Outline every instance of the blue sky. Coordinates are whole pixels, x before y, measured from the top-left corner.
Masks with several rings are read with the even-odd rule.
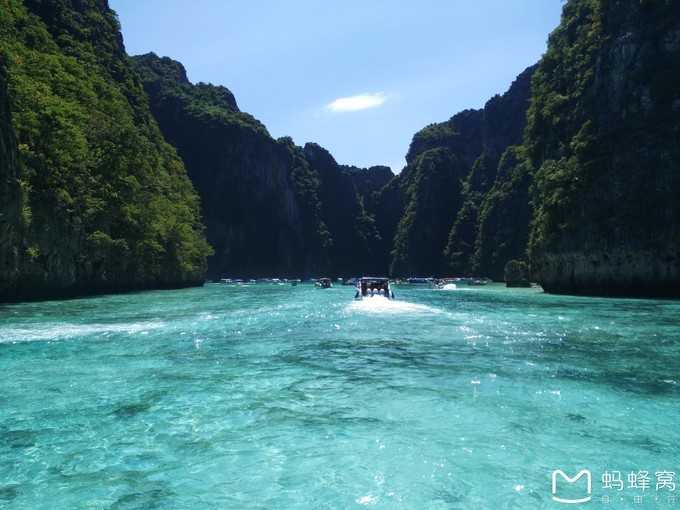
[[[118,13],[127,53],[133,55],[151,52],[178,60],[185,66],[190,81],[227,86],[234,94],[240,109],[253,115],[265,125],[273,137],[291,136],[298,146],[312,141],[327,149],[339,163],[367,167],[380,164],[391,166],[394,173],[401,171],[412,136],[430,123],[440,122],[467,108],[482,108],[488,99],[507,90],[516,76],[539,59],[546,50],[548,34],[558,26],[564,0],[194,0],[109,0],[110,7]]]

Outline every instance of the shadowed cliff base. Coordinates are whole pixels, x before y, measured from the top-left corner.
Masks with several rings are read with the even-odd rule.
[[[662,256],[657,254],[627,252],[618,254],[594,254],[574,253],[545,257],[535,264],[536,275],[543,289],[548,293],[571,294],[611,297],[680,298],[680,261],[673,253]]]
[[[203,281],[181,283],[171,282],[163,282],[146,285],[142,284],[107,285],[93,285],[85,286],[81,285],[65,286],[37,286],[23,285],[18,288],[5,290],[0,293],[0,303],[10,303],[73,299],[106,295],[122,294],[156,290],[173,290],[203,286]]]

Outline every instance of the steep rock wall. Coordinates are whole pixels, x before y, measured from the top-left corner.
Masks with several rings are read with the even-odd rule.
[[[535,171],[537,212],[530,245],[536,275],[546,291],[607,295],[680,296],[680,153],[680,28],[680,5],[676,2],[592,2],[573,0],[565,7],[561,26],[551,35],[548,52],[541,63],[534,83],[535,91],[526,144],[532,154]]]
[[[375,209],[376,220],[382,232],[395,232],[392,268],[402,276],[402,271],[424,274],[478,274],[500,279],[507,260],[522,256],[526,244],[529,203],[527,178],[521,176],[519,171],[512,171],[505,165],[498,180],[500,162],[508,149],[521,143],[526,125],[526,114],[529,104],[531,78],[537,66],[531,66],[519,74],[506,92],[493,97],[480,110],[466,110],[455,115],[445,122],[430,125],[415,134],[406,157],[407,166],[389,187],[385,188]],[[438,165],[423,165],[423,160],[441,159]],[[401,211],[394,211],[397,201],[401,202]],[[432,182],[436,182],[437,193],[432,193]],[[509,193],[504,190],[513,186],[517,192]],[[508,214],[507,211],[522,211],[519,215]],[[442,159],[442,149],[448,155]],[[435,171],[438,175],[424,175]]]
[[[22,232],[21,212],[23,196],[17,177],[18,162],[17,155],[17,145],[12,126],[9,99],[7,91],[4,65],[0,61],[0,294],[9,293],[14,286],[23,269],[24,257],[24,246]]]
[[[118,21],[105,0],[86,0],[75,2],[25,0],[3,2],[0,12],[0,55],[7,96],[2,98],[2,175],[4,182],[0,197],[2,239],[0,301],[69,297],[74,295],[203,284],[205,276],[205,255],[209,252],[200,223],[198,199],[174,150],[164,141],[149,112],[145,96],[124,49]]]
[[[205,84],[190,84],[181,64],[169,58],[148,54],[133,59],[150,99],[153,113],[167,140],[176,147],[201,198],[203,217],[207,236],[216,253],[207,260],[209,278],[287,276],[291,277],[346,276],[362,271],[361,264],[373,261],[370,244],[377,235],[364,210],[349,171],[339,166],[328,152],[315,144],[308,144],[304,149],[294,145],[290,138],[272,139],[264,126],[250,115],[240,111],[232,94],[226,88]]]

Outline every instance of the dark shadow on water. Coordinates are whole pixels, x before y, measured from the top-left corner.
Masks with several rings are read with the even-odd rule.
[[[20,484],[11,484],[13,485],[8,485],[0,487],[0,502],[4,501],[6,502],[10,502],[16,498],[19,494],[19,490]]]

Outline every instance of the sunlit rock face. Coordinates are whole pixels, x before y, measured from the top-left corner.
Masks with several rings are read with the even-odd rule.
[[[562,23],[551,36],[548,51],[540,64],[534,84],[534,95],[527,140],[533,156],[537,210],[531,245],[534,271],[546,291],[554,292],[611,295],[680,296],[680,83],[680,53],[679,6],[674,2],[639,2],[631,0],[615,5],[606,4],[592,11],[591,2],[573,1],[565,6]]]
[[[176,153],[163,139],[149,112],[147,100],[125,52],[117,18],[105,1],[80,2],[26,1],[3,7],[0,23],[4,46],[0,56],[0,301],[33,300],[142,289],[203,285],[205,278],[205,256],[210,252],[200,222],[197,196]]]

